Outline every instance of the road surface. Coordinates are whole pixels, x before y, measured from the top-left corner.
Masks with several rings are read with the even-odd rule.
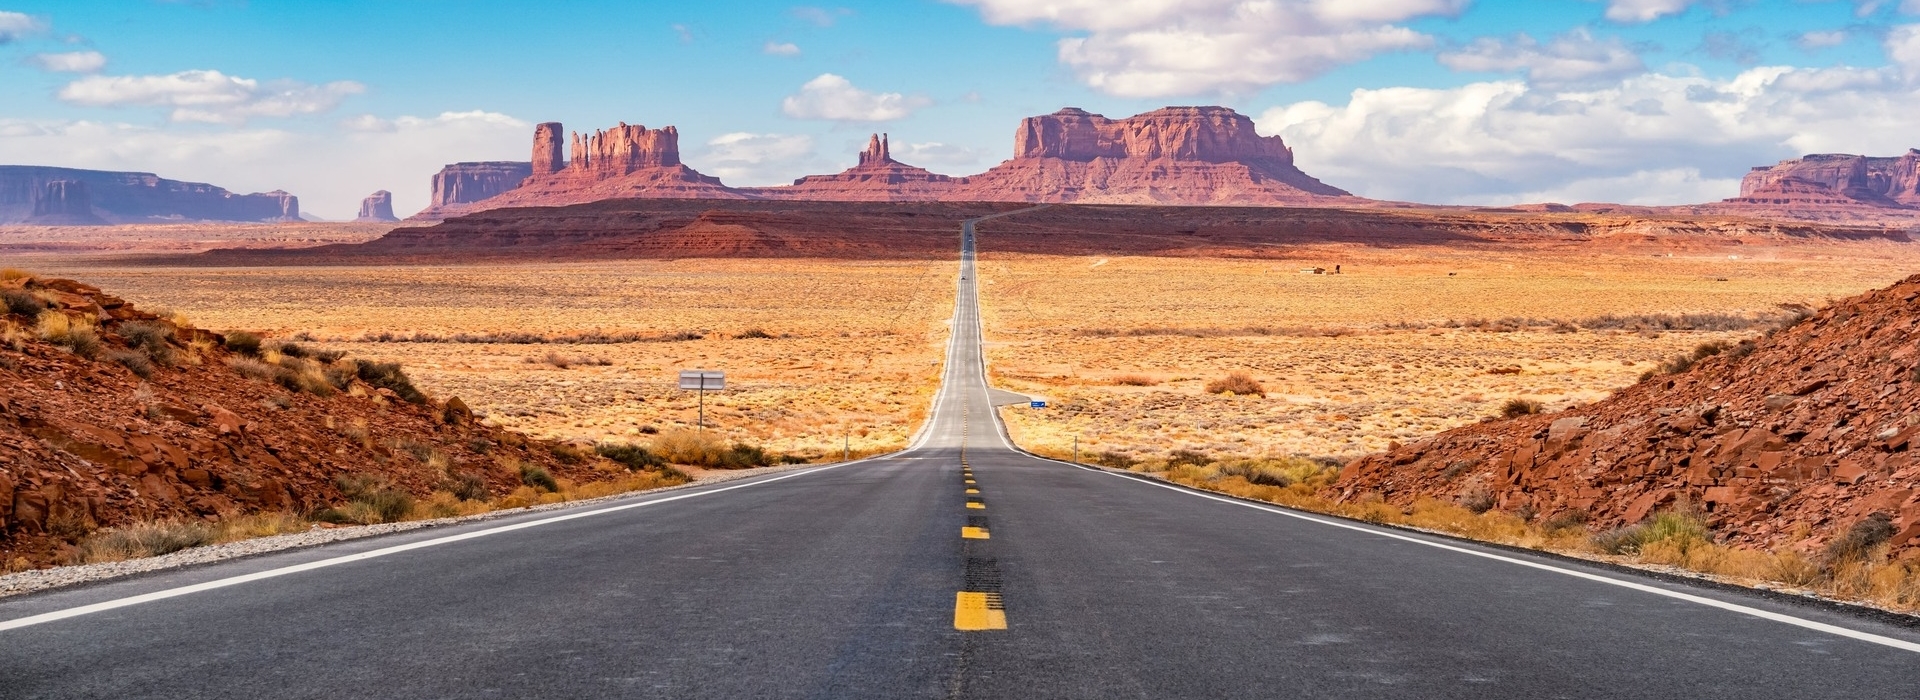
[[[1750,595],[1672,584],[1579,564],[1300,514],[1027,456],[1006,444],[982,372],[972,223],[966,223],[952,338],[937,405],[911,449],[890,456],[591,506],[355,541],[0,600],[0,698],[1849,698],[1920,698],[1920,636],[1911,629]]]

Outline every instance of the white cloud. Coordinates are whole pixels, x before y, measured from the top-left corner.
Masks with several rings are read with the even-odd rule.
[[[108,61],[104,55],[96,51],[80,51],[60,53],[38,53],[27,58],[28,63],[42,70],[50,72],[83,73],[93,73],[102,69]]]
[[[227,75],[214,70],[195,70],[166,75],[130,76],[91,76],[74,81],[60,90],[58,98],[70,104],[93,107],[148,106],[170,108],[172,121],[240,124],[253,117],[284,117],[330,111],[347,97],[365,92],[364,86],[354,81],[340,81],[317,85],[288,80],[274,81],[263,84],[256,80]]]
[[[1739,178],[1749,168],[1808,153],[1833,152],[1895,155],[1912,146],[1909,115],[1920,110],[1920,97],[1895,69],[1759,67],[1722,80],[1695,75],[1640,74],[1598,88],[1552,89],[1515,81],[1482,82],[1448,89],[1395,88],[1355,91],[1344,106],[1305,101],[1268,110],[1257,119],[1263,133],[1280,133],[1295,149],[1301,168],[1326,181],[1371,197],[1441,203],[1494,204],[1550,200],[1673,204],[1711,201],[1736,195]]]
[[[820,27],[831,27],[842,17],[853,15],[853,11],[847,8],[838,8],[830,9],[808,6],[796,7],[789,11],[789,15],[804,22]]]
[[[396,211],[405,215],[427,206],[431,176],[449,162],[485,160],[525,160],[531,125],[503,114],[474,111],[445,113],[434,117],[403,117],[369,120],[386,126],[379,130],[324,129],[313,133],[253,127],[211,129],[199,126],[151,127],[109,122],[0,120],[0,152],[8,154],[8,162],[83,168],[153,172],[167,178],[210,183],[242,193],[283,189],[299,196],[303,210],[328,218],[352,218],[362,197],[378,189],[393,191]]]
[[[800,119],[874,122],[901,119],[930,104],[931,100],[918,96],[907,96],[900,93],[875,93],[859,89],[844,77],[830,73],[825,73],[804,84],[799,92],[783,99],[782,110],[787,116]]]
[[[799,56],[802,52],[801,48],[794,43],[769,41],[762,47],[765,54],[778,56],[789,57]]]
[[[1597,40],[1584,27],[1557,37],[1544,45],[1524,33],[1509,41],[1491,38],[1478,39],[1460,50],[1442,53],[1438,57],[1439,62],[1457,71],[1480,72],[1522,72],[1536,85],[1554,87],[1615,80],[1644,71],[1645,67],[1640,57],[1616,38]]]
[[[1910,81],[1920,82],[1920,61],[1920,24],[1907,24],[1890,28],[1884,40],[1883,47],[1890,62],[1901,70]]]
[[[47,26],[44,22],[26,14],[7,11],[0,11],[0,45],[7,44],[27,36],[38,34],[47,31]]]
[[[986,22],[999,25],[1048,25],[1061,32],[1077,34],[1057,41],[1058,60],[1073,69],[1082,82],[1103,92],[1124,97],[1153,97],[1248,92],[1274,84],[1306,81],[1338,66],[1362,61],[1380,53],[1428,48],[1433,38],[1394,23],[1420,17],[1457,14],[1469,0],[945,0],[978,8]]]
[[[1850,35],[1844,30],[1833,30],[1829,31],[1809,31],[1799,34],[1795,42],[1804,49],[1812,50],[1837,46],[1846,42]]]
[[[1660,17],[1681,14],[1697,0],[1609,0],[1605,15],[1608,20],[1624,23],[1643,23],[1652,21]]]
[[[821,165],[815,157],[814,140],[808,135],[737,133],[725,134],[710,140],[698,158],[698,169],[721,178],[729,184],[739,186],[779,185],[790,184],[796,173],[805,173],[807,168]]]
[[[986,165],[992,157],[991,151],[938,142],[902,144],[891,144],[891,155],[895,160],[932,169],[940,169],[942,165],[949,169],[963,169]]]

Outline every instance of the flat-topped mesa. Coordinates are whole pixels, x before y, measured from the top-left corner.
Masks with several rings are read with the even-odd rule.
[[[612,129],[586,134],[574,133],[571,138],[570,161],[566,165],[566,171],[573,174],[590,174],[597,178],[620,177],[642,169],[673,167],[681,164],[677,141],[677,129],[672,126],[655,129],[621,123]],[[536,142],[535,162],[540,160],[544,144]],[[558,129],[559,123],[541,124]]]
[[[1300,171],[1294,164],[1293,153],[1278,136],[1260,137],[1252,120],[1226,107],[1169,107],[1118,120],[1070,107],[1048,115],[1025,118],[1016,132],[1014,157],[982,174],[966,178],[951,197],[977,200],[1135,204],[1242,204],[1247,205],[1352,204],[1359,200]]]
[[[1116,121],[1071,106],[1049,115],[1025,118],[1016,136],[1015,158],[1056,158],[1080,161],[1108,158],[1164,159],[1218,163],[1272,160],[1291,165],[1294,153],[1278,136],[1261,137],[1251,119],[1225,107],[1168,107]]]
[[[26,219],[26,223],[45,225],[102,225],[108,223],[93,212],[89,189],[85,181],[75,180],[52,180],[45,183],[37,194],[33,205],[32,214]]]
[[[1920,205],[1920,150],[1911,150],[1898,157],[1875,157],[1846,154],[1814,154],[1752,169],[1742,180],[1740,196],[1726,201],[1733,204],[1814,206],[1829,205],[1866,205],[1884,207],[1908,207]]]
[[[55,219],[88,223],[131,223],[165,221],[215,221],[262,222],[299,220],[298,198],[282,191],[248,194],[238,194],[210,184],[170,180],[151,173],[102,171],[55,167],[0,165],[0,224],[25,222],[34,218],[50,223]],[[49,207],[47,211],[36,213],[39,207]]]
[[[806,176],[795,180],[793,185],[780,187],[746,188],[741,191],[753,196],[766,198],[826,201],[923,201],[937,199],[951,190],[961,180],[893,160],[890,154],[889,136],[885,134],[872,134],[866,147],[858,156],[858,165],[836,174]]]

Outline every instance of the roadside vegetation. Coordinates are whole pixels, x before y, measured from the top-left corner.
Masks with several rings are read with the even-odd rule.
[[[1783,548],[1772,551],[1742,550],[1717,541],[1704,517],[1685,504],[1654,514],[1640,524],[1593,533],[1578,512],[1545,519],[1533,513],[1493,510],[1493,500],[1485,489],[1469,482],[1452,499],[1426,498],[1405,507],[1388,504],[1376,496],[1339,503],[1328,496],[1340,473],[1338,460],[1301,458],[1259,459],[1207,455],[1178,449],[1165,455],[1143,456],[1114,451],[1081,456],[1084,462],[1155,476],[1174,483],[1297,509],[1375,523],[1421,529],[1470,539],[1634,566],[1702,574],[1745,585],[1868,603],[1903,612],[1920,612],[1920,553],[1890,558],[1887,543],[1896,533],[1885,515],[1868,516],[1816,553]]]

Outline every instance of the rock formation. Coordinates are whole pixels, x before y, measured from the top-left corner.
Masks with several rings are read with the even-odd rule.
[[[388,222],[399,221],[393,212],[391,193],[385,190],[375,192],[363,200],[356,222]]]
[[[1347,499],[1376,494],[1402,506],[1422,497],[1452,498],[1471,491],[1492,498],[1496,508],[1584,522],[1594,531],[1636,523],[1649,515],[1685,503],[1702,510],[1719,536],[1742,546],[1814,548],[1876,513],[1890,518],[1897,531],[1890,544],[1898,551],[1920,546],[1920,420],[1913,411],[1920,403],[1920,275],[1890,287],[1841,301],[1792,326],[1708,357],[1681,373],[1654,376],[1603,401],[1557,413],[1491,422],[1460,428],[1348,464],[1338,484]]]
[[[36,210],[42,206],[61,213],[44,215],[80,223],[133,223],[167,221],[220,221],[265,222],[299,220],[298,198],[283,191],[240,195],[209,184],[169,180],[150,173],[101,171],[37,166],[0,166],[0,224],[28,222],[36,218]],[[50,188],[52,182],[70,183]],[[56,223],[43,217],[41,223]]]
[[[1906,207],[1920,205],[1920,150],[1911,150],[1899,157],[1875,157],[1841,154],[1814,154],[1768,166],[1756,167],[1743,178],[1740,196],[1726,201],[1730,203],[1776,206],[1830,206],[1863,205],[1886,207]]]
[[[556,476],[584,483],[608,478],[605,463],[558,458],[553,445],[484,425],[455,398],[442,403],[412,393],[396,394],[392,375],[328,374],[339,390],[289,396],[288,390],[270,380],[251,379],[233,370],[226,361],[238,358],[216,333],[177,325],[90,286],[66,279],[22,277],[0,280],[0,293],[37,300],[50,308],[31,312],[98,321],[98,353],[82,354],[31,334],[0,346],[0,571],[55,563],[89,532],[143,521],[209,519],[250,513],[309,512],[345,501],[335,478],[343,474],[373,475],[421,499],[441,488],[449,474],[463,475],[492,497],[522,486],[517,475],[500,470],[495,460],[509,458],[543,466]],[[428,469],[392,446],[402,441],[434,448],[448,467]],[[37,316],[0,304],[0,322],[32,327]]]
[[[958,179],[899,162],[891,158],[888,134],[874,134],[858,158],[858,165],[835,175],[814,175],[797,179],[792,186],[743,189],[739,191],[761,198],[826,201],[930,201],[937,200],[952,192]]]
[[[565,167],[566,161],[563,146],[563,124],[556,122],[547,122],[536,126],[532,156],[532,175],[551,175]]]
[[[484,162],[461,162],[447,165],[432,177],[432,189],[428,208],[409,218],[417,220],[435,220],[457,212],[473,210],[472,204],[484,201],[518,187],[532,175],[532,164],[528,162],[488,161]]]
[[[519,180],[486,196],[442,202],[438,195],[433,206],[412,218],[416,220],[435,220],[469,212],[507,207],[554,206],[625,198],[695,198],[730,199],[746,196],[723,185],[718,179],[701,174],[680,162],[677,130],[672,126],[656,129],[622,123],[612,129],[583,134],[574,132],[567,141],[570,158],[563,161],[558,158],[562,123],[550,122],[537,125],[530,163],[489,163],[495,166],[517,166],[525,169]]]
[[[52,180],[45,183],[34,202],[32,213],[27,219],[26,223],[42,225],[102,225],[108,223],[93,212],[90,193],[85,182],[77,180]]]
[[[953,196],[1004,201],[1197,204],[1266,204],[1355,203],[1361,201],[1300,171],[1293,163],[1293,153],[1278,136],[1261,137],[1250,119],[1224,107],[1169,107],[1116,121],[1075,108],[1024,120],[1016,133],[1015,157],[980,175],[968,177]]]

